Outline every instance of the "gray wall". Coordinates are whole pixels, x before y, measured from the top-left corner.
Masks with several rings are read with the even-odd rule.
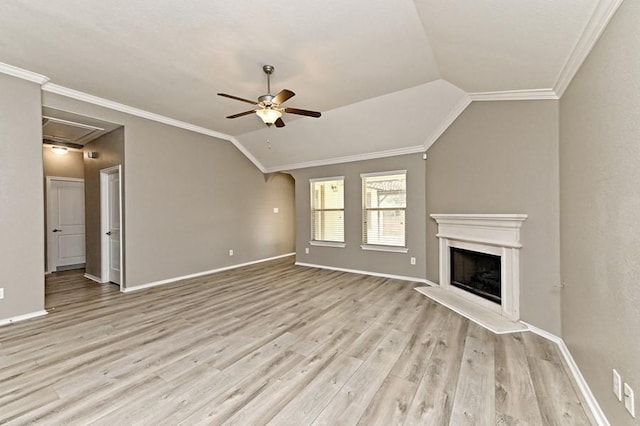
[[[266,177],[230,143],[192,132],[46,92],[42,98],[46,106],[124,125],[125,151],[126,163],[124,169],[126,253],[125,286],[130,287],[294,252],[294,185],[290,176],[279,174]],[[235,250],[235,257],[228,256],[229,249]],[[281,213],[273,214],[273,207],[278,207]]]
[[[66,155],[60,155],[53,153],[50,147],[47,146],[42,148],[44,171],[44,176],[66,177],[84,179],[84,174],[83,153],[80,151],[71,151],[70,149]]]
[[[552,333],[560,334],[559,248],[558,101],[509,101],[505,102],[473,102],[428,151],[426,169],[426,193],[427,213],[526,213],[529,217],[523,224],[521,232],[521,294],[520,301],[521,319]],[[429,217],[427,221],[427,279],[439,282],[437,224]]]
[[[0,302],[0,320],[44,310],[44,205],[41,116],[41,93],[39,85],[2,74],[0,74],[0,158],[0,271],[0,288],[4,288],[5,296]]]
[[[611,391],[612,369],[616,368],[635,391],[636,415],[640,416],[640,234],[640,53],[640,1],[625,1],[621,6],[564,95],[560,102],[561,239],[562,278],[566,285],[562,301],[562,335],[611,424],[617,425],[638,424],[638,417],[634,421]]]
[[[296,261],[305,263],[424,279],[425,275],[425,211],[424,197],[425,163],[421,154],[408,155],[294,170],[291,172],[295,179],[296,197]],[[407,205],[406,220],[408,253],[393,253],[361,250],[362,241],[362,187],[360,173],[392,171],[407,169]],[[310,190],[309,179],[344,175],[345,179],[345,248],[309,246],[311,236],[310,223]],[[410,265],[410,257],[416,257],[416,265]],[[305,248],[310,248],[310,253],[305,255]]]
[[[98,158],[90,159],[85,157],[84,164],[85,188],[86,250],[86,273],[101,278],[101,225],[100,194],[100,170],[117,165],[124,165],[124,128],[121,127],[94,140],[84,147],[84,152],[93,151],[98,153]],[[125,177],[123,172],[120,181],[125,183]]]

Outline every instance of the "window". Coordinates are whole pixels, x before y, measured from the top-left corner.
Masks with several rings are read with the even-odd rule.
[[[331,177],[333,178],[314,179],[310,180],[311,206],[311,242],[344,243],[344,177]]]
[[[405,223],[406,201],[406,170],[390,172],[365,174],[361,175],[363,186],[363,244],[366,245],[400,247],[406,247],[406,230]]]

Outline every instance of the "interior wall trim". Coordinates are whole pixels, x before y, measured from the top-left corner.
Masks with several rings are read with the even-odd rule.
[[[484,92],[474,92],[468,94],[472,101],[499,101],[522,100],[556,100],[560,98],[553,89],[549,88],[543,89],[511,90],[506,91]]]
[[[213,137],[231,142],[240,151],[260,170],[264,173],[265,168],[234,136],[219,132],[189,123],[137,108],[96,96],[48,82],[42,85],[42,91],[56,94],[103,107],[153,121]]]
[[[15,77],[36,83],[42,85],[48,82],[49,78],[43,75],[17,67],[4,63],[0,62],[0,72]]]
[[[426,148],[422,145],[419,145],[402,148],[355,155],[318,160],[271,167],[267,168],[266,171],[268,173],[291,170],[304,168],[321,166],[344,163],[359,161],[396,156],[419,153],[424,153]]]
[[[100,284],[106,283],[106,281],[102,281],[102,279],[93,275],[85,273],[83,276],[88,279],[97,283],[101,283]]]
[[[612,17],[624,0],[600,0],[597,4],[596,8],[568,58],[561,70],[557,78],[554,88],[559,97],[562,97],[566,89],[604,31]]]
[[[424,151],[426,152],[440,137],[451,125],[466,109],[470,104],[472,100],[470,96],[466,95],[450,112],[445,118],[438,126],[428,137],[424,143]]]
[[[0,62],[0,72],[43,85],[42,90],[104,107],[147,119],[231,142],[241,152],[261,171],[265,173],[365,160],[422,152],[428,149],[447,129],[472,101],[540,100],[556,100],[560,98],[601,35],[623,0],[600,0],[590,19],[559,74],[553,88],[470,93],[452,111],[426,140],[424,146],[409,147],[393,150],[278,166],[266,168],[234,136],[223,133],[126,105],[51,83],[48,77],[24,69]]]
[[[0,326],[2,326],[10,324],[17,322],[26,320],[38,317],[48,314],[49,313],[45,310],[40,310],[42,311],[38,311],[9,318],[0,320]]]
[[[555,343],[556,343],[575,381],[598,425],[603,426],[610,426],[610,424],[587,383],[578,366],[571,354],[563,339],[551,333],[527,323],[523,321],[519,321],[528,327],[530,331]]]
[[[325,265],[313,264],[301,262],[296,262],[295,265],[300,266],[316,268],[344,272],[366,275],[387,278],[400,280],[404,281],[417,282],[426,284],[429,282],[423,278],[412,277],[397,275],[374,272],[361,270],[357,270],[345,268],[335,267]]]
[[[215,273],[243,267],[251,265],[265,262],[295,255],[295,253],[293,252],[271,257],[239,264],[232,265],[200,272],[152,282],[131,287],[121,288],[120,292],[126,293],[138,291],[187,279],[194,278]]]

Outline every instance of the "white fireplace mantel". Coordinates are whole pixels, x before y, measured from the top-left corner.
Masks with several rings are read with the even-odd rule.
[[[498,314],[511,321],[518,321],[520,316],[519,309],[520,285],[519,252],[521,247],[520,236],[520,229],[523,221],[527,219],[527,215],[523,214],[431,214],[438,224],[439,252],[439,267],[440,287],[455,297],[460,297]],[[450,282],[450,247],[463,249],[500,256],[501,260],[501,305],[497,304],[465,291],[452,286]]]

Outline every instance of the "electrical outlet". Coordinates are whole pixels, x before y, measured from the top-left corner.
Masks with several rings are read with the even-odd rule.
[[[411,257],[410,260],[410,264],[412,265],[416,265],[416,259],[415,257]]]
[[[274,207],[273,209],[273,213],[277,213],[275,214],[279,213],[279,209],[278,207]]]
[[[229,251],[229,256],[233,256],[234,255],[234,251],[235,250],[231,249]]]
[[[4,288],[0,288],[0,299],[4,299]]]
[[[309,254],[310,251],[308,247],[306,247],[305,250],[305,254]]]
[[[624,403],[625,407],[630,414],[631,414],[631,416],[635,418],[635,408],[634,393],[632,388],[626,383],[624,383]]]
[[[622,382],[620,374],[618,373],[616,369],[613,369],[613,391],[614,395],[618,398],[619,401],[622,401]]]

